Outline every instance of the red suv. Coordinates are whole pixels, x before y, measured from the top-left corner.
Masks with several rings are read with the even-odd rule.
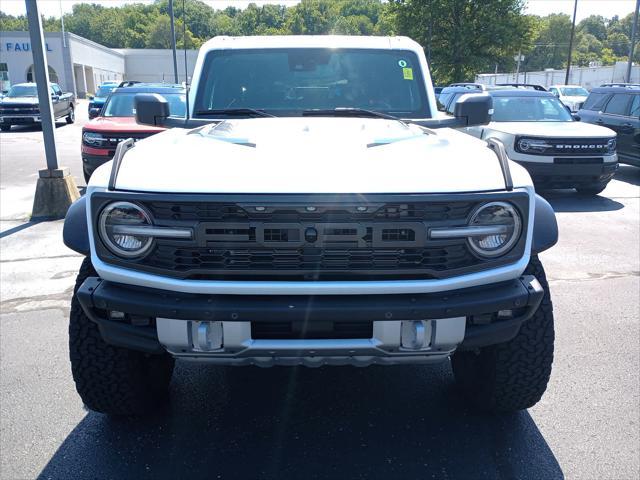
[[[184,86],[169,84],[152,84],[136,83],[116,89],[111,93],[101,111],[100,116],[90,121],[83,127],[81,151],[84,177],[87,183],[96,168],[113,158],[118,143],[129,138],[139,140],[160,132],[165,128],[137,124],[135,118],[135,110],[134,103],[135,95],[139,93],[157,93],[163,96],[169,103],[172,116],[184,117],[186,112],[186,92]]]

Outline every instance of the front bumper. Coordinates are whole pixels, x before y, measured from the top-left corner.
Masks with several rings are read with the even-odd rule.
[[[570,164],[552,163],[528,162],[515,160],[527,170],[533,181],[536,187],[557,188],[568,188],[605,183],[612,179],[619,166],[618,162],[598,163],[591,164],[581,163]]]
[[[82,153],[83,169],[87,177],[92,175],[95,170],[99,167],[113,158],[113,154],[103,155],[94,155],[83,152]]]
[[[294,365],[350,364],[354,365],[408,363],[421,363],[443,360],[457,348],[470,349],[508,341],[518,333],[520,327],[538,308],[544,293],[534,276],[523,276],[517,279],[489,285],[439,293],[388,295],[334,295],[312,296],[288,295],[219,295],[191,294],[128,286],[90,277],[78,288],[77,297],[87,316],[98,325],[103,339],[110,344],[151,353],[169,352],[175,356],[225,364]],[[312,327],[319,323],[343,324],[371,324],[371,334],[364,338],[277,338],[255,338],[254,328],[258,324],[280,324],[284,322]],[[408,325],[420,325],[425,339],[417,348],[407,348],[402,341],[403,328]],[[217,346],[210,348],[206,346],[213,330],[218,332]],[[117,321],[110,312],[124,312]],[[206,338],[198,338],[201,331]]]

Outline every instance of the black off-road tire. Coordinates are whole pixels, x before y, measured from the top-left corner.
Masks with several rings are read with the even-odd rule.
[[[7,132],[5,131],[10,131],[11,127],[11,125],[1,125],[0,127],[0,131]]]
[[[174,365],[174,359],[169,355],[151,355],[110,345],[104,342],[99,332],[98,326],[87,317],[81,307],[75,293],[87,277],[96,275],[89,258],[85,258],[80,269],[77,279],[71,306],[69,332],[69,343],[71,367],[77,391],[86,406],[93,411],[117,416],[126,415],[139,415],[152,411],[168,398],[168,389]]]
[[[607,188],[608,182],[603,183],[598,183],[590,185],[580,186],[582,187],[576,187],[576,191],[580,194],[584,195],[593,196],[597,195],[601,193]]]
[[[463,394],[472,406],[483,411],[496,412],[507,412],[526,409],[536,404],[541,398],[546,389],[551,374],[554,348],[554,326],[553,309],[547,281],[543,267],[537,256],[533,256],[525,272],[528,275],[534,275],[544,289],[544,296],[540,306],[531,318],[524,322],[516,337],[505,343],[489,346],[473,351],[457,351],[452,358],[452,366],[456,381]]]
[[[65,119],[67,124],[73,124],[75,121],[75,114],[73,105],[71,105],[70,108],[69,113]]]

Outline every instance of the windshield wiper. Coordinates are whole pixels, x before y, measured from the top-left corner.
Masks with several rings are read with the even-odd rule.
[[[211,109],[196,111],[195,114],[198,115],[203,115],[212,116],[216,115],[239,116],[248,116],[271,117],[276,117],[275,115],[268,113],[263,110],[254,109],[250,108],[230,108],[228,109]]]
[[[377,111],[353,107],[338,107],[333,109],[311,109],[303,110],[302,115],[305,116],[346,116],[379,118],[397,121],[405,125],[408,124],[398,117]]]

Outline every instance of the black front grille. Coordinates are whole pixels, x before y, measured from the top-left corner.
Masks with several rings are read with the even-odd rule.
[[[126,139],[131,138],[135,141],[146,138],[154,134],[156,132],[131,132],[133,133],[125,132],[94,132],[96,133],[100,133],[103,137],[99,143],[88,143],[83,140],[84,144],[91,147],[106,148],[111,150],[113,155],[118,144]],[[86,132],[93,132],[90,130],[83,130]]]
[[[378,220],[403,220],[407,219],[432,220],[462,220],[466,219],[475,202],[392,203],[359,205],[336,205],[317,207],[315,211],[310,211],[304,206],[273,207],[266,205],[253,204],[197,202],[174,204],[166,202],[152,202],[147,205],[156,219],[167,220],[233,221],[238,220],[252,220],[285,222],[291,221],[347,222],[373,219]],[[367,208],[366,212],[357,209],[359,208]]]
[[[295,275],[301,272],[307,272],[305,277],[310,279],[320,276],[325,279],[329,276],[360,275],[370,273],[389,271],[399,273],[403,271],[407,274],[416,270],[430,270],[442,272],[475,264],[477,260],[469,251],[464,241],[459,241],[455,244],[415,249],[337,249],[299,248],[295,249],[195,248],[178,247],[160,244],[143,262],[179,275],[186,274],[191,278],[213,278],[216,272],[224,272],[224,276],[229,278],[248,273],[270,275]]]
[[[277,339],[281,340],[304,339],[369,339],[373,337],[373,322],[342,322],[322,321],[315,320],[311,322],[252,322],[251,327],[251,335],[252,339]]]
[[[39,115],[39,109],[38,105],[12,104],[3,103],[0,107],[0,114],[5,115]]]
[[[102,204],[117,198],[126,197],[136,200],[149,210],[155,225],[191,228],[194,238],[185,240],[157,238],[154,247],[147,256],[135,261],[119,259],[98,243],[98,253],[105,261],[155,274],[194,280],[319,280],[434,279],[469,273],[510,263],[521,257],[524,247],[525,231],[513,251],[498,259],[483,259],[473,254],[464,238],[444,239],[429,239],[429,228],[465,226],[473,212],[481,203],[508,198],[515,203],[526,219],[529,198],[524,193],[504,194],[477,194],[449,195],[456,199],[449,201],[424,200],[430,195],[373,195],[354,201],[334,202],[318,201],[312,196],[305,202],[288,201],[291,196],[228,196],[241,201],[168,201],[166,196],[148,194],[153,200],[146,200],[144,194],[136,194],[95,196],[94,212],[99,212]],[[402,201],[385,201],[387,197],[407,199]]]
[[[603,157],[579,157],[575,158],[571,157],[564,157],[562,158],[554,158],[554,163],[564,165],[584,165],[603,164],[604,162]]]
[[[515,143],[515,148],[518,152],[529,155],[534,155],[561,156],[604,155],[608,154],[608,142],[611,138],[537,138],[524,136],[522,137],[517,137]],[[520,142],[520,140],[527,140],[523,146]]]

